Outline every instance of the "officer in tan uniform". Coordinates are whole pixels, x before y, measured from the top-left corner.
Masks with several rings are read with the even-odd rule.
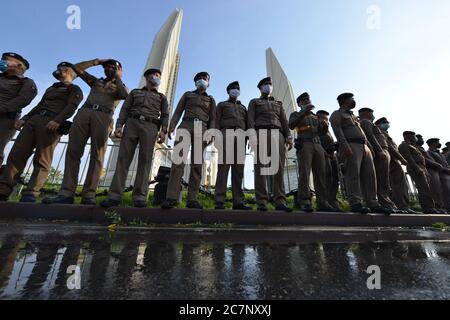
[[[240,86],[238,80],[229,84],[226,89],[229,96],[229,100],[218,103],[216,111],[216,129],[221,130],[223,139],[223,144],[222,149],[218,151],[221,153],[222,163],[218,163],[218,169],[215,190],[215,208],[222,211],[225,207],[228,176],[231,167],[231,174],[233,205],[233,210],[251,210],[251,207],[245,205],[243,187],[244,165],[246,149],[246,145],[238,146],[238,140],[235,136],[231,142],[227,141],[227,131],[231,130],[239,135],[239,130],[247,130],[247,110],[238,98],[240,94]],[[227,143],[232,143],[233,143],[234,157],[231,162],[227,162],[227,152],[226,154]],[[242,158],[238,158],[238,148],[241,148]]]
[[[399,211],[394,202],[390,198],[390,188],[391,190],[389,172],[391,158],[388,149],[389,149],[387,140],[385,136],[377,126],[372,122],[375,120],[372,109],[368,108],[361,108],[359,111],[360,123],[363,130],[375,153],[374,162],[377,180],[377,194],[380,205],[384,207],[392,210],[392,213],[405,213]]]
[[[342,212],[342,210],[337,199],[337,195],[339,188],[339,164],[336,155],[337,147],[337,143],[335,143],[334,139],[329,130],[329,112],[322,110],[318,110],[316,114],[320,123],[326,128],[326,133],[325,130],[320,135],[321,144],[324,149],[325,153],[325,185],[327,193],[327,198],[328,202],[333,208],[333,212]]]
[[[149,69],[143,74],[147,81],[147,85],[140,89],[135,89],[130,92],[122,107],[116,126],[115,134],[121,141],[115,173],[109,190],[108,199],[101,203],[101,207],[111,207],[119,205],[125,186],[128,171],[136,151],[137,145],[140,144],[137,172],[133,190],[133,198],[134,206],[139,208],[146,207],[146,202],[148,194],[149,182],[149,178],[151,171],[154,148],[156,142],[163,143],[167,132],[169,115],[168,110],[168,102],[166,96],[157,90],[160,84],[161,72],[159,69]]]
[[[4,156],[4,150],[9,141],[12,139],[16,132],[15,123],[18,119],[23,108],[30,104],[37,94],[37,89],[34,81],[23,76],[30,66],[27,60],[16,53],[8,52],[2,54],[0,62],[0,166],[3,162]]]
[[[256,129],[257,137],[257,145],[266,145],[269,158],[279,157],[278,171],[273,176],[263,175],[262,170],[266,165],[262,164],[259,154],[256,154],[255,177],[255,192],[257,205],[259,211],[268,211],[267,204],[269,200],[269,196],[267,184],[267,179],[273,177],[273,191],[276,210],[292,212],[291,208],[287,207],[284,185],[284,170],[286,158],[286,146],[290,149],[294,146],[288,122],[282,102],[276,100],[271,96],[273,89],[272,79],[268,77],[261,80],[257,86],[261,93],[260,98],[252,99],[250,102],[248,112],[248,129]],[[271,135],[277,136],[279,150],[271,150]],[[259,136],[260,130],[267,130],[267,136],[266,141],[261,141]],[[251,138],[251,147],[255,149],[255,137]]]
[[[207,130],[215,127],[215,122],[216,104],[214,98],[206,93],[207,88],[208,89],[210,81],[210,75],[206,72],[200,72],[193,78],[197,89],[194,91],[188,91],[183,95],[178,104],[170,122],[169,129],[169,139],[181,117],[184,114],[182,121],[178,129],[183,129],[188,131],[191,136],[191,150],[194,150],[196,141],[194,134],[194,126],[199,123],[203,134]],[[176,206],[181,192],[181,186],[182,178],[184,173],[185,163],[177,164],[173,163],[168,184],[167,193],[167,198],[162,205],[162,209],[170,209]],[[196,163],[191,151],[191,158],[189,184],[186,207],[196,209],[202,209],[202,205],[198,201],[197,196],[200,188],[202,169],[202,163]],[[201,146],[202,155],[208,143],[202,141]],[[178,138],[175,145],[181,142]]]
[[[391,158],[389,170],[389,178],[391,186],[391,198],[399,210],[411,214],[415,214],[419,213],[409,207],[409,191],[408,184],[405,173],[401,165],[407,166],[407,162],[400,153],[397,145],[389,134],[390,123],[386,117],[383,117],[374,122],[384,135],[388,144],[388,150]]]
[[[89,205],[95,205],[95,196],[103,165],[104,157],[107,147],[107,142],[112,130],[113,122],[112,116],[118,104],[128,96],[128,90],[121,80],[122,74],[122,65],[118,61],[110,59],[106,60],[95,59],[90,61],[82,62],[73,66],[75,71],[91,88],[88,98],[75,117],[69,135],[69,139],[65,162],[64,178],[58,196],[43,199],[43,203],[49,204],[56,203],[63,203],[70,204],[74,202],[74,195],[77,187],[80,162],[86,147],[87,142],[90,138],[91,147],[89,167],[86,176],[82,192],[82,204]],[[102,64],[106,78],[98,78],[88,73],[85,69]]]
[[[406,131],[403,133],[404,141],[399,146],[399,151],[406,160],[407,162],[407,170],[415,185],[418,190],[419,201],[424,214],[436,214],[440,212],[435,209],[435,205],[432,194],[429,177],[426,167],[426,161],[420,150],[416,146],[417,138],[414,132],[410,131]]]
[[[338,100],[340,108],[331,115],[330,121],[335,135],[339,144],[339,153],[344,162],[345,170],[345,179],[347,195],[348,200],[353,212],[358,212],[364,214],[372,212],[390,214],[391,210],[380,206],[377,197],[376,178],[374,165],[371,151],[366,137],[357,119],[351,110],[355,108],[356,104],[353,93],[345,93],[338,96]],[[363,205],[363,189],[367,207]]]
[[[440,173],[443,169],[442,165],[433,159],[433,157],[425,150],[423,146],[425,143],[422,135],[418,134],[416,136],[416,147],[422,154],[425,159],[426,169],[428,173],[429,181],[433,199],[435,204],[435,209],[440,213],[446,213],[446,210],[444,208],[444,202],[443,198],[441,181],[440,177]]]
[[[443,204],[443,207],[446,213],[450,213],[450,166],[446,160],[444,155],[440,151],[442,146],[439,138],[432,138],[425,141],[429,147],[427,152],[433,160],[440,164],[443,168],[439,171],[439,175],[441,184],[441,192]]]
[[[299,173],[298,196],[301,211],[312,212],[313,210],[311,201],[312,195],[310,188],[310,179],[312,170],[317,203],[317,211],[328,212],[333,212],[334,210],[328,202],[325,181],[326,164],[325,159],[325,152],[321,144],[320,135],[324,133],[327,129],[322,122],[319,122],[318,118],[312,110],[315,108],[311,102],[309,94],[305,92],[298,97],[296,102],[301,110],[291,113],[289,120],[289,129],[297,131],[297,138],[295,144],[297,152],[297,160]]]
[[[7,163],[0,176],[0,200],[7,200],[13,189],[16,184],[15,178],[20,176],[25,168],[28,158],[33,154],[33,150],[36,149],[33,159],[33,172],[29,181],[25,189],[22,193],[21,202],[35,202],[40,190],[45,183],[51,167],[54,151],[61,137],[61,125],[64,125],[65,121],[73,115],[76,109],[83,99],[83,95],[80,87],[72,83],[76,76],[71,64],[66,62],[63,62],[57,65],[57,70],[52,74],[60,81],[55,83],[47,89],[41,101],[26,115],[16,123],[16,129],[22,129],[16,140],[8,157]]]

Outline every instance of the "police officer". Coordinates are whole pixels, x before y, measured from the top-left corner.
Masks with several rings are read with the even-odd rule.
[[[287,207],[284,185],[284,170],[286,158],[286,145],[290,150],[293,146],[293,142],[284,108],[281,101],[277,101],[272,95],[273,88],[272,79],[268,77],[261,80],[257,86],[261,93],[260,98],[252,99],[249,104],[248,117],[248,128],[256,130],[256,136],[250,137],[250,144],[253,149],[257,146],[267,146],[267,157],[278,159],[278,171],[273,175],[264,175],[263,168],[268,166],[262,163],[259,152],[256,154],[255,175],[255,192],[257,205],[259,211],[267,211],[267,204],[269,197],[267,183],[267,178],[273,178],[273,191],[276,210],[292,212],[291,208]],[[278,150],[271,150],[271,139],[276,139],[278,143]],[[261,135],[262,130],[267,131],[266,139],[263,134]]]
[[[44,198],[42,202],[47,204],[58,203],[70,204],[74,202],[74,196],[78,183],[79,164],[89,138],[91,143],[90,161],[82,192],[82,205],[95,205],[95,199],[96,191],[101,174],[105,154],[107,147],[107,142],[112,130],[113,122],[112,116],[118,104],[128,96],[128,90],[121,80],[123,72],[121,63],[113,59],[103,60],[96,59],[73,65],[74,70],[91,88],[88,98],[76,115],[70,130],[65,162],[64,178],[58,196],[51,198]],[[85,69],[102,64],[106,78],[98,78],[88,73]]]
[[[337,199],[337,195],[339,188],[339,165],[338,160],[336,156],[337,147],[337,143],[335,143],[334,139],[329,130],[329,112],[322,110],[318,110],[316,114],[320,123],[326,128],[326,132],[324,131],[320,136],[321,144],[324,149],[325,153],[325,161],[326,165],[325,172],[325,184],[327,191],[327,198],[328,202],[333,208],[334,212],[342,212],[342,210]]]
[[[351,110],[357,106],[352,93],[343,93],[337,97],[340,108],[331,115],[330,121],[335,135],[339,144],[339,153],[344,162],[345,170],[345,181],[348,200],[353,212],[357,212],[365,214],[372,212],[390,214],[391,210],[387,208],[381,207],[377,199],[376,177],[372,154],[366,137],[357,119]],[[367,206],[363,206],[363,188]]]
[[[390,190],[390,182],[389,171],[391,159],[388,149],[389,149],[387,140],[385,136],[377,126],[372,122],[376,119],[373,114],[373,110],[369,108],[361,108],[359,111],[360,123],[363,130],[372,147],[375,154],[374,163],[376,171],[377,183],[377,194],[380,205],[386,208],[391,209],[392,213],[400,213],[394,202],[389,198]]]
[[[133,198],[134,206],[139,208],[146,207],[146,202],[148,194],[148,184],[151,171],[153,154],[155,144],[158,138],[158,143],[163,143],[167,132],[169,115],[167,97],[163,94],[158,92],[161,76],[161,70],[152,68],[147,70],[144,74],[147,82],[146,86],[140,89],[135,89],[130,92],[122,107],[116,126],[115,134],[121,141],[115,173],[109,190],[108,199],[101,203],[101,207],[111,207],[119,205],[122,197],[129,168],[133,159],[138,144],[140,145],[137,172],[133,190]]]
[[[429,147],[427,152],[433,160],[440,164],[442,168],[439,172],[442,199],[444,208],[447,213],[450,213],[450,166],[447,162],[444,155],[439,151],[442,146],[439,138],[432,138],[425,141]]]
[[[231,167],[232,181],[233,210],[251,210],[251,207],[245,205],[244,199],[243,185],[244,165],[246,149],[246,143],[238,140],[237,136],[243,133],[247,128],[247,110],[243,104],[237,99],[240,95],[240,85],[238,80],[229,84],[226,89],[229,96],[229,100],[218,103],[216,111],[216,128],[222,132],[222,148],[218,150],[221,154],[219,163],[215,191],[215,208],[222,211],[225,207],[226,196],[228,177],[228,173]],[[227,160],[227,150],[233,149],[234,155],[233,159],[229,159],[231,162]],[[230,141],[227,133],[233,133],[236,135]],[[230,143],[232,147],[226,145]]]
[[[35,202],[40,190],[45,183],[51,167],[54,151],[60,139],[62,126],[65,126],[65,121],[73,115],[76,109],[83,99],[81,88],[72,83],[77,74],[73,71],[71,63],[63,62],[57,65],[57,70],[53,74],[58,81],[48,88],[40,102],[26,115],[21,119],[16,122],[16,129],[21,130],[9,155],[6,166],[0,176],[0,200],[7,200],[13,189],[16,184],[15,176],[20,176],[25,168],[28,159],[32,154],[34,149],[36,149],[33,159],[33,172],[22,195],[21,202]]]
[[[415,185],[418,190],[419,201],[424,214],[436,214],[440,212],[435,209],[435,205],[432,194],[429,177],[426,167],[426,161],[420,150],[416,146],[417,138],[414,132],[410,131],[406,131],[403,133],[404,141],[399,146],[399,151],[406,160],[407,162],[407,170]]]
[[[446,210],[444,208],[444,204],[442,190],[440,175],[440,171],[444,169],[441,164],[435,161],[431,155],[425,150],[423,146],[425,143],[422,135],[418,134],[416,136],[416,146],[422,154],[425,159],[426,167],[428,174],[430,186],[432,193],[433,198],[435,205],[435,209],[440,213],[446,213]]]
[[[15,123],[20,115],[22,109],[31,103],[37,94],[37,89],[33,80],[23,76],[30,66],[29,62],[20,55],[12,52],[7,52],[2,54],[0,62],[0,166],[3,162],[4,156],[4,150],[9,141],[12,139],[16,131],[15,127]]]
[[[448,142],[445,144],[446,146],[445,148],[447,149],[446,158],[447,161],[450,165],[450,142]]]
[[[310,188],[310,184],[311,170],[313,173],[313,178],[317,202],[317,210],[324,212],[333,212],[333,209],[327,200],[327,194],[325,186],[325,152],[321,144],[320,134],[325,132],[327,128],[318,119],[312,110],[316,107],[312,105],[309,94],[305,92],[298,97],[296,101],[301,111],[296,111],[291,114],[289,120],[289,128],[297,131],[297,137],[295,145],[297,152],[297,160],[299,172],[298,195],[300,203],[300,209],[306,212],[313,212],[311,200],[312,194]]]
[[[401,165],[407,166],[407,162],[400,153],[397,145],[393,140],[388,131],[390,128],[390,123],[386,117],[382,117],[375,122],[375,124],[380,130],[386,139],[388,146],[388,151],[391,159],[389,169],[389,179],[391,187],[391,198],[399,210],[411,214],[415,214],[419,213],[409,207],[409,191],[408,184],[405,173]]]
[[[210,75],[206,72],[200,72],[194,78],[194,80],[197,90],[185,92],[178,104],[170,122],[169,129],[169,139],[181,117],[184,114],[182,121],[178,129],[186,130],[190,133],[191,139],[190,143],[192,152],[196,148],[201,147],[202,156],[207,143],[203,142],[203,139],[196,139],[196,134],[202,134],[207,130],[215,127],[215,120],[216,104],[214,98],[206,92],[209,86],[210,80]],[[167,198],[162,205],[162,209],[170,209],[176,206],[181,192],[181,184],[185,166],[185,163],[177,164],[173,163],[168,184],[167,194]],[[202,163],[196,163],[191,151],[191,159],[189,183],[186,207],[196,209],[202,209],[202,205],[198,201],[197,196],[200,188],[202,169]],[[201,133],[194,132],[194,126],[201,127]],[[181,142],[178,135],[176,145]]]

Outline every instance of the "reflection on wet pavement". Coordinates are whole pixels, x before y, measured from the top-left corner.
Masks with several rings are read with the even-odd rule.
[[[445,241],[435,242],[403,241],[339,243],[327,242],[305,243],[295,241],[290,243],[264,241],[253,243],[215,241],[214,234],[204,242],[197,232],[186,232],[168,240],[158,240],[159,235],[163,238],[163,231],[109,233],[101,230],[88,232],[59,230],[34,232],[0,227],[0,299],[7,299],[401,299],[424,298],[450,299],[450,243]],[[381,269],[381,290],[368,290],[366,283],[369,276],[366,271],[369,265],[378,265]],[[74,273],[66,273],[70,266],[79,266],[81,289],[70,290],[67,285]]]

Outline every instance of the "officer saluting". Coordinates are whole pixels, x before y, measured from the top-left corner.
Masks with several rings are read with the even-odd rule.
[[[101,206],[106,207],[119,206],[130,165],[135,153],[138,144],[140,145],[137,172],[133,192],[134,207],[146,207],[146,203],[148,192],[148,185],[152,162],[154,148],[157,138],[159,143],[164,142],[168,126],[168,102],[165,95],[156,91],[160,83],[161,71],[157,69],[149,69],[143,74],[147,81],[146,87],[132,90],[123,104],[116,126],[115,135],[121,139],[117,165],[110,189],[108,195],[109,199],[102,202]]]
[[[267,146],[268,158],[279,158],[278,172],[273,175],[273,191],[276,210],[290,212],[293,210],[286,206],[286,199],[284,185],[284,170],[286,158],[286,152],[285,145],[292,149],[293,145],[292,138],[284,108],[281,101],[277,101],[271,95],[273,90],[272,79],[269,77],[263,79],[259,82],[257,87],[261,92],[261,97],[250,101],[248,112],[248,129],[255,129],[258,135],[260,130],[268,130],[266,141],[261,141],[259,135],[257,143],[259,146],[263,145]],[[267,203],[269,199],[267,179],[272,176],[263,175],[261,171],[266,166],[262,164],[259,154],[256,155],[257,162],[255,166],[255,195],[259,211],[267,211]],[[271,135],[276,135],[278,142],[279,150],[271,150]],[[255,147],[254,140],[251,148]],[[252,140],[256,139],[253,136]]]
[[[246,148],[245,144],[241,146],[237,144],[238,139],[235,137],[231,142],[227,140],[226,130],[241,130],[245,131],[247,126],[247,111],[244,105],[242,105],[241,101],[237,100],[240,94],[240,86],[238,81],[230,83],[227,87],[227,92],[229,95],[229,99],[218,104],[216,112],[216,128],[222,132],[223,140],[223,149],[218,151],[222,153],[223,164],[219,163],[216,183],[215,198],[216,203],[215,208],[220,210],[225,208],[225,203],[229,169],[231,166],[232,180],[233,210],[250,210],[252,209],[244,204],[244,196],[242,183],[243,179]],[[234,152],[234,156],[232,164],[227,162],[227,143],[232,143]],[[243,158],[238,158],[238,148],[240,148]]]
[[[4,156],[4,150],[9,141],[12,139],[16,131],[15,127],[15,123],[20,115],[22,109],[31,103],[37,94],[37,89],[34,81],[23,76],[30,66],[29,62],[17,53],[8,52],[2,54],[0,62],[0,166],[3,162]]]
[[[44,198],[42,202],[47,204],[58,203],[70,204],[74,202],[74,196],[78,182],[78,176],[80,164],[80,160],[83,155],[87,141],[90,139],[91,144],[90,161],[82,193],[82,204],[89,205],[95,205],[95,196],[102,169],[105,154],[107,147],[107,142],[112,130],[113,122],[112,115],[119,102],[127,97],[128,90],[121,80],[123,71],[121,63],[113,59],[105,60],[95,59],[73,65],[75,72],[92,88],[86,101],[75,117],[69,135],[69,140],[66,154],[64,176],[59,195],[53,198]],[[98,78],[85,71],[85,69],[102,64],[106,78]]]
[[[83,95],[80,87],[72,83],[76,76],[71,64],[66,62],[63,62],[57,65],[57,70],[53,74],[58,81],[48,88],[38,105],[20,120],[17,121],[16,126],[18,130],[22,129],[16,140],[8,157],[7,164],[0,176],[0,200],[7,200],[13,189],[16,184],[15,177],[20,176],[25,168],[28,159],[32,154],[34,149],[36,149],[33,159],[33,172],[29,181],[25,189],[22,193],[21,202],[35,202],[40,190],[45,183],[51,167],[54,151],[59,141],[65,126],[65,121],[73,115],[76,109],[83,99]]]
[[[327,127],[325,127],[323,122],[319,122],[317,115],[312,111],[315,107],[311,103],[310,97],[308,93],[303,93],[297,98],[297,102],[301,110],[291,113],[289,120],[289,128],[297,131],[297,137],[295,145],[297,152],[297,160],[299,172],[298,195],[299,195],[300,209],[307,212],[313,212],[311,201],[312,194],[310,188],[310,184],[311,170],[313,175],[317,201],[317,210],[324,212],[333,212],[334,210],[327,200],[327,194],[325,186],[325,173],[326,167],[325,156],[325,152],[321,144],[320,134],[327,131]]]
[[[197,88],[195,91],[188,91],[183,95],[178,104],[170,122],[169,129],[169,140],[183,113],[185,113],[181,123],[178,128],[186,130],[190,133],[191,137],[190,145],[193,152],[195,141],[194,132],[194,125],[199,123],[202,130],[202,135],[208,129],[214,128],[215,122],[216,103],[213,97],[207,94],[206,90],[209,86],[210,76],[207,72],[200,72],[194,77],[194,81]],[[174,207],[178,204],[178,200],[181,190],[181,184],[185,166],[185,163],[177,164],[173,163],[168,184],[167,193],[167,198],[162,205],[162,209],[170,209]],[[200,188],[202,169],[202,163],[194,163],[194,157],[191,156],[190,174],[187,201],[187,208],[202,209],[202,205],[198,202],[197,197]],[[202,155],[207,144],[202,141],[201,149]],[[176,145],[181,142],[177,138]]]

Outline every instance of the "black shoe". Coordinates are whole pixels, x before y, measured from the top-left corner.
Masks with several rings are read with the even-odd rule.
[[[293,211],[293,210],[294,209],[290,208],[284,204],[276,206],[275,210],[276,209],[278,211],[282,211],[287,212],[289,213]]]
[[[33,195],[29,194],[31,195],[22,195],[22,196],[20,200],[21,203],[36,203],[36,199]]]
[[[336,212],[335,208],[333,208],[333,207],[329,205],[325,205],[325,206],[318,207],[316,211],[321,212]]]
[[[134,207],[137,208],[146,208],[147,206],[147,205],[146,201],[142,200],[135,200],[134,203]]]
[[[178,202],[176,200],[172,199],[166,199],[161,206],[162,209],[171,209],[177,206],[178,204]]]
[[[393,213],[394,213],[393,209],[385,207],[379,206],[375,207],[372,207],[370,208],[371,212],[375,213],[379,213],[383,214],[387,216],[389,216]]]
[[[9,197],[9,196],[4,195],[0,194],[0,202],[4,202],[8,201]]]
[[[257,210],[263,212],[267,212],[268,210],[267,206],[264,204],[260,204],[259,206],[258,204]]]
[[[94,198],[83,198],[81,202],[82,205],[96,205],[96,202]]]
[[[310,213],[315,211],[313,210],[315,209],[313,209],[311,204],[304,204],[300,205],[300,210],[306,212]]]
[[[225,206],[224,203],[220,202],[216,202],[215,207],[216,210],[225,210]]]
[[[121,201],[118,200],[109,199],[102,201],[100,204],[100,206],[105,208],[116,207],[120,205]]]
[[[359,203],[351,207],[352,211],[352,212],[357,213],[366,214],[371,213],[371,210],[368,208]]]
[[[249,211],[253,210],[252,207],[248,206],[244,205],[246,204],[240,203],[242,204],[238,204],[233,206],[233,210],[240,210]]]
[[[42,203],[45,204],[73,204],[74,202],[74,198],[72,197],[67,197],[63,195],[58,195],[55,197],[47,197],[42,200]]]
[[[187,208],[196,209],[203,209],[203,206],[197,201],[187,201],[186,206]]]

